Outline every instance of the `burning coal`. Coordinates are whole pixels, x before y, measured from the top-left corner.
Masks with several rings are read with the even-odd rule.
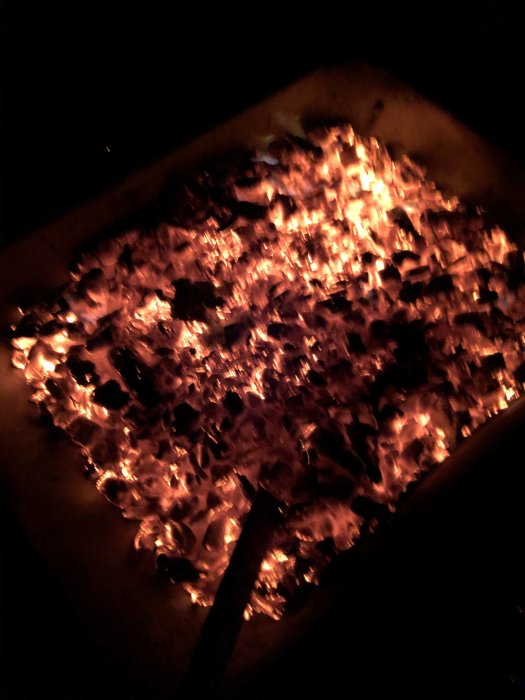
[[[376,140],[357,138],[349,126],[313,131],[307,140],[291,138],[230,162],[225,170],[206,170],[178,190],[171,217],[150,230],[132,230],[83,255],[57,303],[28,309],[13,332],[13,364],[23,371],[37,402],[83,451],[99,490],[129,518],[139,521],[135,546],[155,551],[159,568],[186,588],[195,603],[210,605],[259,483],[271,491],[283,504],[284,526],[276,532],[245,615],[258,611],[276,617],[296,603],[335,554],[350,547],[361,532],[392,511],[397,498],[419,474],[444,458],[485,419],[505,408],[522,390],[525,381],[523,256],[500,229],[488,227],[479,212],[470,212],[455,199],[446,199],[408,157],[394,160]]]

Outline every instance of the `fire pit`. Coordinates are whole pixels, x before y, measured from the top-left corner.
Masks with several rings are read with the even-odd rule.
[[[361,531],[387,516],[407,484],[433,464],[441,461],[486,419],[505,408],[522,390],[522,298],[523,256],[500,229],[485,222],[479,211],[441,194],[410,159],[391,155],[377,140],[356,136],[348,124],[300,134],[294,121],[296,136],[270,142],[226,169],[205,170],[176,190],[169,220],[101,242],[80,258],[58,302],[31,306],[13,328],[14,364],[23,370],[36,399],[82,450],[102,492],[131,519],[139,520],[136,547],[157,552],[158,568],[186,589],[195,603],[211,604],[258,488],[271,492],[282,520],[267,537],[267,547],[245,616],[258,611],[275,618],[294,610],[335,554],[350,547]],[[373,101],[370,123],[355,122],[363,133],[379,121],[388,101]],[[449,121],[450,134],[474,138]],[[439,111],[421,103],[438,122]],[[382,78],[365,72],[371,85]],[[196,615],[181,598],[186,615]]]

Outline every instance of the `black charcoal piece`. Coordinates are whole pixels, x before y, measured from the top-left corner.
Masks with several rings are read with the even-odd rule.
[[[188,402],[184,402],[177,405],[173,410],[173,428],[177,434],[187,435],[195,429],[195,426],[200,416],[200,411],[196,410]]]
[[[349,350],[354,353],[359,354],[363,353],[367,350],[363,342],[359,333],[355,332],[347,332],[347,342]]]
[[[322,387],[326,386],[326,380],[318,371],[311,369],[307,374],[307,379],[313,384],[318,387]]]
[[[267,327],[267,332],[269,336],[279,340],[284,336],[288,335],[291,329],[289,325],[282,323],[276,322],[272,322]]]
[[[525,362],[522,362],[513,373],[514,378],[518,381],[522,383],[525,383]]]
[[[502,353],[493,353],[493,354],[482,357],[481,361],[481,365],[484,370],[489,371],[495,371],[501,369],[505,369],[506,367],[505,361]]]
[[[228,391],[225,396],[223,403],[224,406],[228,412],[234,415],[240,414],[244,409],[244,403],[242,399],[237,392],[232,391]]]
[[[334,425],[330,428],[317,427],[311,435],[311,441],[321,454],[330,459],[354,476],[358,476],[362,474],[364,470],[364,465],[355,454],[351,450],[347,448],[343,437]]]
[[[123,504],[126,496],[129,492],[129,485],[124,479],[114,478],[107,478],[102,483],[99,490],[104,494],[109,501],[115,505],[120,506]]]
[[[405,260],[409,260],[415,262],[420,261],[420,255],[411,251],[407,250],[397,251],[397,252],[393,253],[392,258],[393,262],[398,266],[402,265]]]
[[[80,445],[85,446],[89,445],[93,440],[96,434],[100,432],[101,428],[98,424],[84,417],[77,417],[68,427],[68,431],[72,439],[80,444]]]
[[[381,319],[376,319],[370,323],[370,332],[373,338],[378,341],[382,343],[386,342],[388,338],[389,330],[389,324],[385,321]]]
[[[371,265],[376,258],[376,256],[370,252],[366,252],[362,254],[361,259],[362,264],[365,266]]]
[[[287,195],[281,194],[277,194],[272,201],[272,206],[279,203],[282,207],[285,220],[286,219],[297,210],[297,206],[293,198]]]
[[[86,349],[90,352],[101,348],[108,347],[114,343],[114,337],[112,327],[109,325],[97,332],[86,341]]]
[[[96,384],[99,379],[94,363],[90,361],[80,359],[79,357],[71,353],[66,361],[66,365],[77,383],[83,386],[87,386],[90,384]]]
[[[351,310],[352,306],[352,301],[347,299],[343,293],[334,293],[327,299],[323,301],[319,302],[321,306],[325,307],[335,314]]]
[[[493,303],[497,301],[499,297],[498,293],[489,289],[483,288],[479,290],[479,295],[477,300],[478,304],[484,304]]]
[[[434,277],[429,283],[426,288],[426,295],[434,296],[440,293],[447,293],[453,291],[454,287],[452,275],[448,273]]]
[[[514,250],[506,254],[505,263],[507,270],[507,283],[510,289],[515,289],[525,281],[525,276],[524,253],[520,250]]]
[[[199,571],[189,559],[183,557],[173,556],[169,556],[165,554],[160,554],[157,558],[157,569],[171,580],[175,582],[193,582],[199,579],[200,574]]]
[[[232,323],[224,327],[224,339],[226,346],[230,348],[234,345],[247,337],[249,333],[249,328],[248,324],[244,323]]]
[[[399,295],[400,300],[406,303],[414,303],[423,297],[425,292],[425,286],[423,282],[418,282],[412,283],[405,281],[402,285]]]
[[[383,281],[392,280],[396,281],[400,281],[401,277],[400,273],[398,269],[395,265],[388,265],[380,272],[380,276]]]
[[[147,407],[158,405],[161,401],[161,397],[155,385],[155,376],[153,370],[147,365],[132,351],[128,348],[124,347],[115,347],[110,352],[110,358],[113,365],[122,377],[128,389],[135,394],[140,403]]]
[[[400,207],[396,207],[388,212],[388,216],[391,222],[395,224],[400,228],[407,233],[417,234],[417,231],[408,215],[405,210]]]
[[[119,383],[115,380],[109,380],[96,388],[93,394],[93,401],[97,404],[102,406],[110,410],[119,410],[129,402],[130,397],[128,393],[123,391]]]
[[[59,400],[64,398],[64,392],[55,380],[51,378],[46,380],[45,385],[51,396],[56,399]]]
[[[268,207],[264,205],[260,205],[249,201],[238,201],[233,203],[232,208],[233,211],[237,216],[242,217],[251,221],[256,221],[265,217],[268,211]]]
[[[484,318],[486,318],[486,314],[483,314],[479,312],[466,312],[458,314],[454,317],[454,323],[460,326],[467,325],[471,325],[478,329],[480,332],[484,332],[485,328],[484,322]]]
[[[212,309],[222,305],[222,299],[215,294],[216,290],[213,284],[202,281],[194,282],[185,278],[173,280],[172,284],[175,289],[175,296],[171,302],[173,317],[183,320],[190,320],[205,321],[207,317],[207,309]]]

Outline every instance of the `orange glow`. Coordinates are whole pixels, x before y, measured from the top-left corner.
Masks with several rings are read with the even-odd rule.
[[[13,365],[23,371],[37,401],[43,401],[57,424],[70,433],[94,469],[98,488],[130,519],[138,521],[135,546],[172,558],[184,571],[175,573],[195,604],[211,605],[250,506],[251,492],[261,483],[281,500],[287,517],[265,558],[245,618],[256,612],[279,618],[296,587],[317,582],[321,571],[334,554],[351,547],[365,527],[374,527],[377,512],[393,510],[399,496],[422,472],[444,459],[489,416],[503,410],[522,392],[525,303],[525,286],[512,279],[512,265],[522,266],[523,257],[501,229],[486,226],[479,212],[469,215],[456,198],[445,198],[408,157],[394,161],[375,139],[358,138],[348,125],[314,132],[307,147],[297,141],[256,153],[248,168],[249,178],[226,172],[227,202],[206,202],[199,220],[187,224],[162,223],[154,230],[128,232],[103,245],[98,253],[86,254],[63,294],[68,306],[35,307],[36,333],[14,337]],[[131,379],[114,363],[111,348],[131,348],[140,361]],[[145,398],[140,393],[145,380],[155,387]],[[204,172],[198,184],[205,190],[212,176]],[[231,198],[244,205],[236,214]],[[112,396],[100,398],[103,385]]]

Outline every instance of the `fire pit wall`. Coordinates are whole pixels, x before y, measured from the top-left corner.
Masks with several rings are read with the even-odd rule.
[[[135,212],[158,195],[171,172],[186,172],[228,150],[257,146],[263,136],[301,128],[299,124],[350,121],[358,134],[377,136],[395,151],[407,153],[425,166],[430,176],[446,192],[486,206],[501,223],[511,227],[518,242],[525,209],[519,195],[525,180],[522,170],[445,113],[382,73],[364,67],[350,70],[316,73],[126,181],[117,191],[103,196],[2,253],[2,320],[9,323],[13,304],[30,290],[44,293],[65,281],[67,268],[75,247]],[[140,662],[145,673],[156,675],[161,686],[176,679],[182,672],[202,622],[203,612],[195,609],[175,590],[152,578],[151,562],[131,552],[132,529],[117,520],[115,515],[80,476],[79,456],[65,446],[58,446],[34,425],[36,417],[27,402],[27,390],[11,372],[1,376],[3,399],[11,408],[3,413],[0,425],[4,459],[2,478],[9,499],[37,545],[50,560],[103,637],[127,657]],[[231,668],[233,676],[252,667],[300,634],[313,613],[311,605],[302,614],[278,623],[260,617],[246,625]],[[8,350],[2,347],[2,360],[8,363]],[[315,613],[322,607],[320,595]]]

